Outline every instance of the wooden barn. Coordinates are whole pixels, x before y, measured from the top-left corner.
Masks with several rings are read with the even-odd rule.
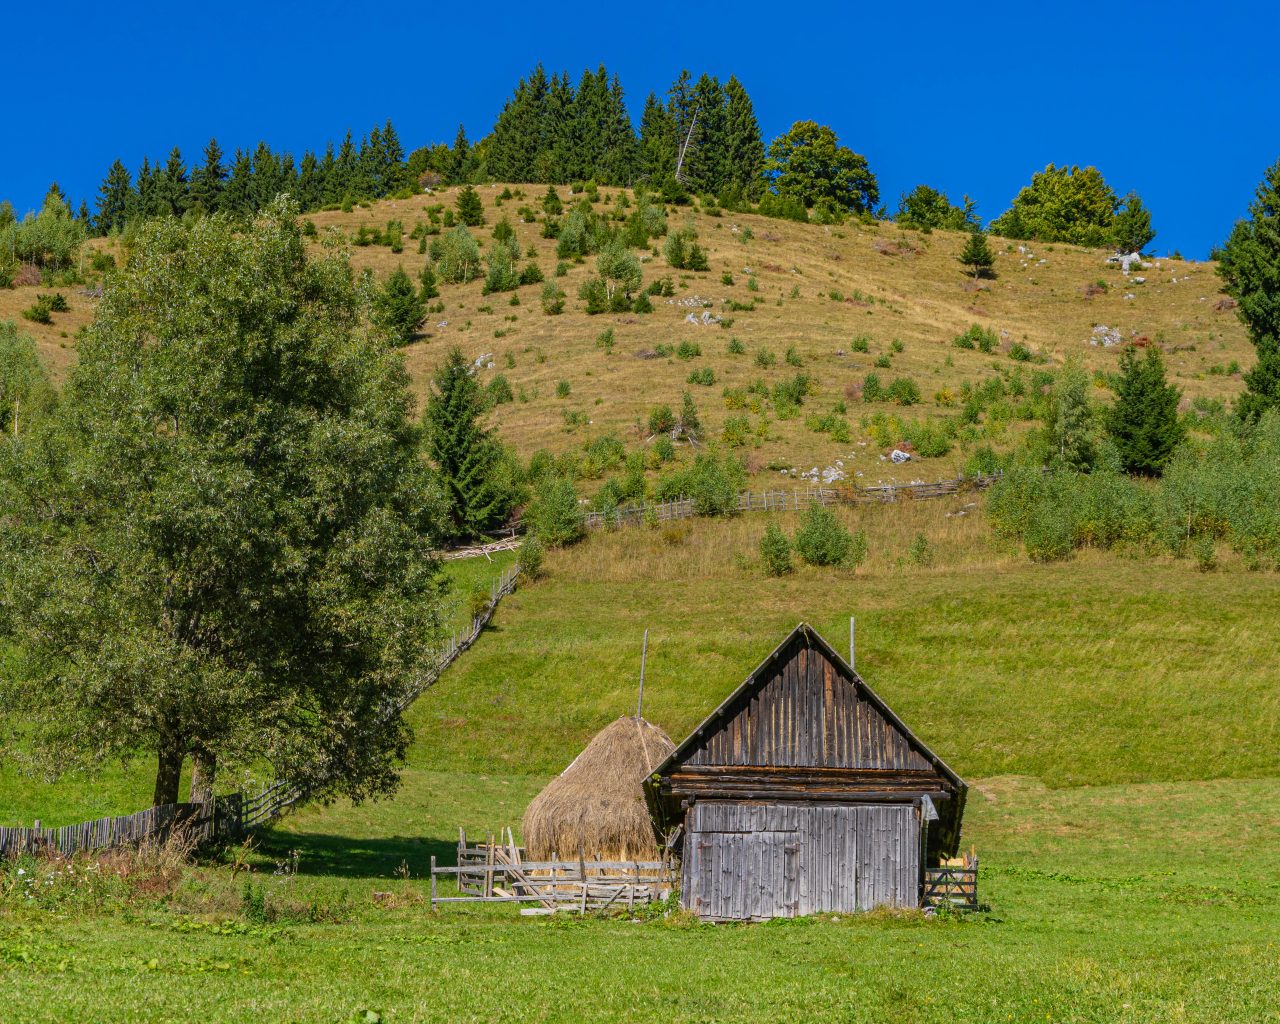
[[[682,904],[708,920],[757,920],[822,912],[850,912],[882,906],[920,907],[927,868],[957,851],[967,785],[909,729],[822,637],[803,622],[657,768],[647,784],[648,799],[660,834],[681,838]]]

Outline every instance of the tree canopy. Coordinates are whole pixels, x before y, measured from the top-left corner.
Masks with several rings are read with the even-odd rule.
[[[787,133],[775,139],[769,146],[766,170],[771,177],[773,190],[781,197],[794,199],[809,209],[827,202],[837,210],[857,213],[870,212],[879,201],[878,186],[865,158],[840,143],[834,131],[813,121],[797,121]]]
[[[1122,355],[1120,365],[1120,379],[1116,389],[1117,398],[1106,417],[1107,430],[1118,451],[1122,468],[1127,472],[1147,476],[1160,476],[1186,433],[1177,412],[1181,391],[1166,380],[1163,360],[1155,347],[1148,348],[1144,358],[1138,359],[1135,347],[1128,347]]]
[[[305,782],[314,793],[362,797],[391,789],[410,732],[392,708],[424,668],[441,631],[441,586],[433,550],[442,533],[444,504],[423,461],[405,366],[367,330],[352,269],[340,254],[308,259],[292,206],[278,200],[259,223],[240,231],[222,217],[156,220],[141,230],[129,262],[111,278],[57,409],[35,429],[0,444],[0,617],[20,653],[21,672],[0,677],[0,716],[22,725],[24,751],[36,767],[52,774],[149,752],[157,760],[155,802],[174,802],[184,759],[193,758],[207,782],[215,762],[229,768],[267,763],[279,775]]]
[[[989,229],[992,233],[1010,238],[1100,246],[1117,244],[1117,215],[1121,202],[1096,167],[1059,167],[1050,163],[1044,170],[1033,175],[1031,183],[1020,191],[1007,211],[990,224]],[[1150,218],[1135,195],[1130,194],[1125,201],[1128,212],[1120,226],[1126,233],[1125,244],[1129,244],[1144,232],[1150,232]],[[1155,235],[1148,233],[1142,244],[1147,244]]]
[[[922,184],[916,186],[912,191],[901,196],[895,221],[904,226],[922,230],[942,229],[951,230],[972,230],[978,227],[978,219],[975,210],[976,203],[967,196],[963,198],[963,207],[952,204],[946,194],[927,185]]]

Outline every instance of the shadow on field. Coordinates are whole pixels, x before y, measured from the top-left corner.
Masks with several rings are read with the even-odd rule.
[[[394,878],[404,863],[411,877],[429,877],[430,858],[434,855],[440,865],[453,865],[456,860],[456,844],[441,839],[401,836],[362,839],[356,837],[315,833],[268,830],[257,832],[257,851],[263,856],[280,860],[288,859],[296,850],[301,874],[358,878]]]

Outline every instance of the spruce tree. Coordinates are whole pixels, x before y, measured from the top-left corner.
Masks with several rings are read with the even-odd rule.
[[[638,174],[656,183],[674,172],[676,157],[676,144],[672,119],[666,108],[651,91],[646,100],[641,119],[638,158]]]
[[[357,182],[357,157],[350,130],[348,130],[339,148],[331,175],[332,186],[329,191],[328,202],[332,204],[339,204],[355,197],[354,192]]]
[[[623,90],[618,76],[614,75],[604,98],[604,118],[602,122],[603,151],[599,160],[596,178],[600,183],[621,186],[630,186],[636,175],[636,162],[637,140],[631,120],[626,108]]]
[[[765,150],[761,130],[750,98],[740,81],[732,75],[725,86],[726,102],[724,141],[727,184],[738,186],[746,199],[757,200],[764,189],[763,173],[765,158]]]
[[[1146,476],[1159,476],[1184,437],[1184,428],[1178,417],[1179,389],[1166,381],[1163,360],[1155,347],[1147,348],[1145,359],[1138,360],[1135,347],[1130,346],[1122,353],[1116,402],[1108,412],[1106,419],[1107,430],[1117,449],[1122,467],[1126,472]]]
[[[1139,196],[1132,192],[1125,196],[1123,209],[1116,213],[1112,223],[1113,244],[1117,252],[1122,254],[1139,253],[1151,243],[1157,234],[1151,227],[1151,214],[1143,205]]]
[[[145,218],[156,215],[154,208],[154,175],[148,158],[144,156],[143,162],[136,179],[136,191],[137,195],[136,210],[136,215]]]
[[[717,78],[703,74],[694,85],[692,99],[696,115],[696,125],[692,142],[685,158],[684,173],[693,192],[717,194],[727,181],[726,155],[727,97]]]
[[[528,78],[520,80],[512,97],[507,100],[494,126],[486,152],[486,163],[489,176],[497,181],[528,182],[536,180],[538,160],[546,141],[544,137],[549,82],[540,62]]]
[[[467,184],[459,192],[456,200],[456,204],[459,218],[462,224],[468,226],[482,226],[485,222],[483,206],[480,197],[473,186]]]
[[[153,185],[153,198],[155,214],[161,216],[180,216],[186,211],[188,203],[187,186],[187,172],[178,147],[173,147],[164,167],[156,174]]]
[[[382,150],[381,171],[381,194],[385,196],[397,191],[407,184],[404,150],[397,133],[389,117],[381,133]]]
[[[252,161],[252,180],[250,192],[252,199],[252,212],[256,212],[269,206],[281,192],[286,191],[285,175],[281,160],[264,141],[260,141],[254,153]]]
[[[455,184],[466,182],[474,169],[474,162],[469,142],[464,127],[460,122],[451,151],[448,183]]]
[[[425,413],[427,453],[449,502],[454,534],[459,537],[475,536],[503,521],[510,514],[514,497],[503,472],[504,453],[496,438],[480,422],[486,410],[486,403],[471,366],[458,349],[454,347],[434,376]]]
[[[425,316],[424,301],[406,272],[399,265],[375,295],[373,301],[373,323],[382,330],[392,344],[399,346],[411,343]]]
[[[222,207],[222,192],[227,172],[223,162],[223,153],[216,139],[212,137],[203,151],[203,163],[192,172],[188,194],[190,207],[211,214],[219,211]]]
[[[136,204],[136,194],[133,189],[131,175],[120,160],[116,159],[111,166],[99,192],[97,203],[97,215],[95,226],[98,233],[104,235],[110,232],[122,229]]]
[[[318,173],[321,183],[319,206],[337,205],[342,198],[340,193],[335,194],[337,184],[336,179],[336,161],[333,143],[329,141],[326,145],[325,153],[319,164]]]
[[[1280,160],[1266,171],[1248,211],[1248,219],[1237,222],[1219,256],[1218,271],[1224,282],[1224,290],[1237,301],[1237,314],[1245,325],[1257,353],[1257,364],[1244,378],[1248,391],[1237,401],[1236,412],[1242,419],[1253,420],[1268,408],[1280,407]]]
[[[253,169],[252,158],[248,152],[237,148],[232,164],[230,173],[227,178],[219,200],[220,210],[235,218],[246,218],[254,213],[253,196]]]
[[[319,163],[311,151],[305,152],[300,165],[297,183],[297,193],[296,198],[300,207],[304,212],[318,209],[323,204],[324,182]]]
[[[987,237],[984,232],[975,230],[969,234],[965,245],[958,259],[964,265],[969,267],[975,279],[986,276],[991,276],[994,263],[994,255],[989,246]]]
[[[552,77],[548,89],[542,126],[543,136],[539,154],[535,166],[535,181],[542,183],[568,182],[572,179],[568,169],[572,162],[571,144],[572,110],[575,97],[567,73]]]

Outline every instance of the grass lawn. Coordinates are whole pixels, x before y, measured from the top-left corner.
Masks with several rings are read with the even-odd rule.
[[[20,1020],[343,1022],[372,1009],[386,1021],[628,1021],[1053,1022],[1280,1021],[1274,978],[1280,968],[1280,698],[1272,665],[1280,592],[1274,576],[1088,553],[1053,567],[1031,565],[993,537],[960,500],[848,513],[868,530],[873,555],[859,573],[807,569],[770,581],[751,565],[763,518],[603,535],[548,558],[548,576],[505,600],[490,630],[409,713],[417,735],[399,794],[387,802],[306,807],[260,836],[249,876],[206,864],[173,884],[88,898],[65,877],[32,898],[13,864],[0,877],[0,1006],[21,1008]],[[904,719],[972,784],[963,841],[981,854],[980,895],[991,911],[957,920],[879,914],[751,926],[701,926],[683,920],[523,919],[512,906],[427,908],[429,857],[450,858],[460,824],[475,834],[517,822],[526,803],[608,720],[632,710],[642,630],[651,629],[645,715],[680,739],[802,617],[843,648],[850,613],[859,616],[858,669]],[[933,567],[912,566],[905,555],[916,532],[928,535]],[[2,777],[0,799],[8,811],[12,780]],[[277,874],[297,854],[298,874]]]

